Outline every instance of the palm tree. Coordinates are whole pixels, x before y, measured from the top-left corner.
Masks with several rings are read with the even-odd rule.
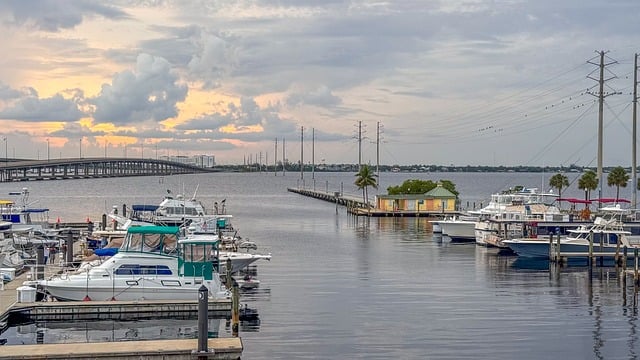
[[[597,189],[598,185],[598,181],[596,177],[597,176],[595,172],[591,170],[587,170],[578,181],[578,188],[585,191],[585,200],[589,200],[590,198],[591,191]],[[586,208],[586,203],[585,206]]]
[[[550,178],[549,185],[553,188],[557,188],[558,190],[559,197],[561,198],[561,194],[562,188],[568,187],[569,185],[568,177],[560,173],[559,173],[554,175]]]
[[[378,176],[373,173],[368,165],[363,165],[360,170],[356,175],[356,180],[354,184],[359,188],[363,190],[363,200],[369,209],[368,194],[368,187],[370,186],[377,190],[378,186],[376,178]]]
[[[619,191],[620,187],[626,187],[629,180],[629,176],[623,167],[620,166],[613,169],[608,175],[607,180],[608,186],[616,186],[617,190],[616,191],[616,203],[619,198]]]

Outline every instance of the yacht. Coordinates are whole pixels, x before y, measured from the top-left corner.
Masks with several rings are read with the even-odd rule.
[[[179,227],[161,226],[136,226],[128,229],[127,234],[117,253],[105,261],[83,273],[63,273],[44,280],[26,281],[23,285],[34,287],[40,292],[58,300],[82,301],[95,300],[99,301],[114,300],[130,301],[141,300],[190,300],[197,299],[198,290],[203,285],[207,287],[210,296],[215,299],[228,297],[229,293],[221,283],[219,275],[218,240],[214,238],[179,238]]]

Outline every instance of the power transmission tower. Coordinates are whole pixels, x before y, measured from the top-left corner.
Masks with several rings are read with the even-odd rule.
[[[605,63],[605,55],[609,51],[598,51],[598,56],[591,59],[587,63],[598,66],[599,74],[598,78],[593,77],[590,73],[587,77],[588,78],[598,82],[599,88],[598,92],[596,93],[589,91],[587,93],[598,97],[599,108],[598,117],[598,143],[597,176],[599,184],[599,198],[602,198],[603,176],[603,109],[605,97],[619,93],[614,91],[605,93],[604,88],[605,82],[618,77],[609,71],[613,75],[605,80],[604,75],[605,68],[610,65],[617,64],[617,60],[609,59],[609,62]],[[597,63],[593,61],[599,56],[599,62]]]

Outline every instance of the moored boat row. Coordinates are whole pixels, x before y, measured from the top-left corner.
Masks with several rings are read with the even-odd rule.
[[[587,220],[582,217],[574,217],[562,212],[549,201],[544,200],[548,197],[552,198],[556,195],[537,193],[536,189],[525,189],[516,193],[508,193],[494,194],[489,205],[465,218],[456,218],[434,221],[442,230],[442,235],[450,237],[452,242],[474,242],[479,245],[504,249],[523,257],[548,259],[552,250],[559,254],[575,256],[581,254],[585,259],[591,245],[591,252],[618,254],[625,248],[632,248],[640,246],[640,223],[628,220],[631,210],[621,208],[619,204],[600,208],[596,216]],[[549,236],[556,236],[558,247],[554,244],[554,248],[550,248]],[[475,236],[469,236],[472,228]],[[475,222],[472,216],[476,217]]]

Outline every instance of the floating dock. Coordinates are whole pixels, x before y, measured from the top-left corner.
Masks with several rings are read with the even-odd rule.
[[[10,324],[25,318],[40,321],[61,321],[122,320],[148,319],[161,317],[169,319],[173,318],[198,317],[198,301],[168,301],[152,300],[130,301],[34,302],[19,302],[20,298],[18,289],[28,277],[29,272],[23,272],[0,288],[0,333],[6,330]],[[188,339],[91,343],[20,345],[4,345],[0,354],[0,359],[85,359],[89,358],[114,359],[240,359],[243,347],[240,337],[207,339],[209,352],[203,354],[195,351],[198,347],[198,339]],[[208,301],[208,317],[231,317],[232,303],[230,299]],[[57,267],[48,264],[45,270],[45,275],[57,272]]]

